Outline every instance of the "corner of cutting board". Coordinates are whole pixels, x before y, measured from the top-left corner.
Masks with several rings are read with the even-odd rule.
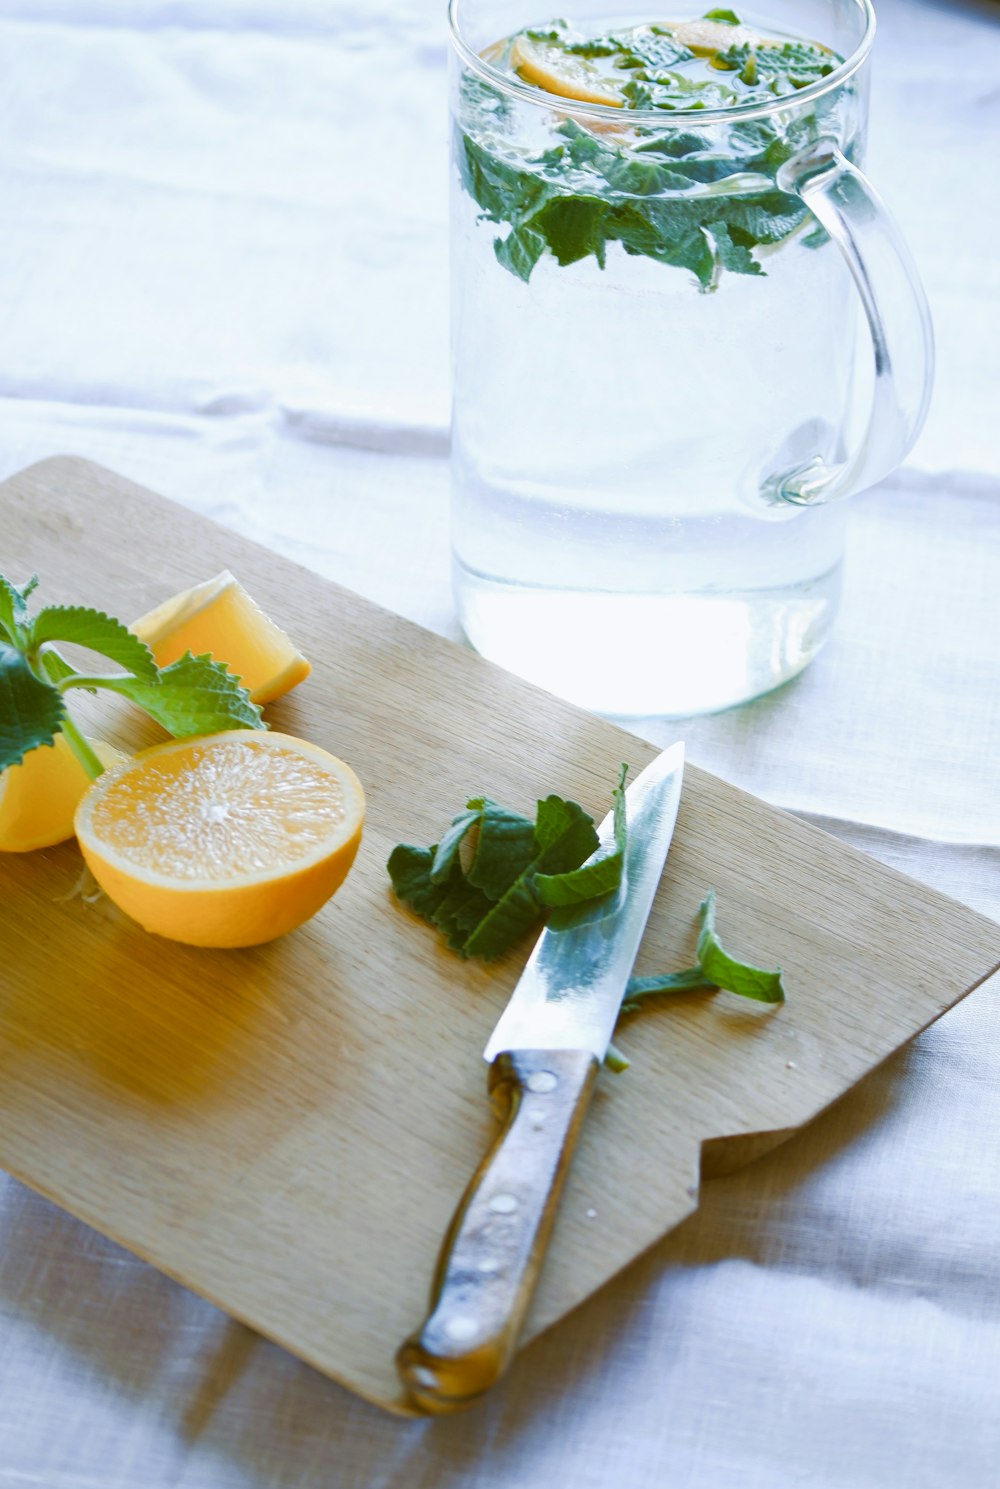
[[[57,476],[77,475],[82,472],[89,472],[118,479],[110,469],[85,457],[69,453],[48,456],[17,472],[16,476],[17,480],[28,478],[50,481]]]

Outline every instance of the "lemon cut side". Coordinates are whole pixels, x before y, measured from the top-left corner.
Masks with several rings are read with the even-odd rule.
[[[77,809],[75,825],[83,856],[102,890],[148,931],[189,944],[208,947],[244,947],[269,941],[299,926],[325,904],[345,879],[360,845],[365,809],[363,788],[349,765],[307,741],[273,732],[235,731],[154,746],[96,781]]]

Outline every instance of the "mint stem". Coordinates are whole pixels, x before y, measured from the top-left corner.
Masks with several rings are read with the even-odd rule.
[[[122,678],[129,675],[123,673],[104,675],[87,675],[76,673],[55,682],[60,692],[64,692],[71,688],[83,688],[87,689],[106,688],[117,691]]]
[[[603,1064],[611,1071],[616,1074],[622,1073],[630,1067],[630,1062],[612,1043],[608,1045]]]
[[[91,780],[95,780],[104,772],[104,767],[86,739],[80,732],[67,713],[63,717],[60,728],[75,756]]]
[[[104,771],[104,766],[85,737],[78,729],[67,711],[61,721],[60,730],[81,766],[92,781],[96,780]],[[36,672],[39,667],[56,686],[60,686],[60,672],[56,660],[43,650],[36,658]]]

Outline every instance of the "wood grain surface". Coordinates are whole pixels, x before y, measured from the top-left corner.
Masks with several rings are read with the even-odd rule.
[[[202,952],[150,937],[108,904],[79,895],[81,861],[75,845],[0,859],[0,1166],[365,1397],[402,1411],[393,1354],[421,1319],[443,1231],[492,1134],[482,1047],[519,973],[523,952],[489,968],[462,963],[391,899],[384,863],[397,840],[431,843],[466,797],[482,792],[530,812],[538,795],[557,790],[603,816],[620,760],[643,767],[653,748],[203,518],[79,459],[50,459],[0,486],[0,568],[16,579],[41,572],[41,601],[98,603],[131,620],[174,591],[229,567],[315,663],[311,679],[267,712],[273,727],[306,736],[350,761],[366,785],[370,815],[357,865],[338,896],[304,929],[260,949]],[[776,1012],[723,994],[680,996],[618,1032],[633,1069],[599,1081],[524,1337],[546,1329],[696,1207],[702,1144],[715,1170],[733,1166],[809,1120],[993,970],[1000,936],[995,924],[690,765],[673,848],[636,968],[640,974],[691,964],[699,900],[716,886],[721,936],[753,960],[783,967],[790,1001]],[[97,725],[129,749],[160,735],[123,704],[85,700]]]

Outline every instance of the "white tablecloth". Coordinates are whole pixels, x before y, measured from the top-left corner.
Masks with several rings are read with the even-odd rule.
[[[995,985],[964,1003],[786,1147],[734,1177],[706,1185],[699,1215],[525,1353],[505,1387],[463,1419],[405,1424],[369,1407],[10,1180],[0,1179],[0,1489],[349,1489],[551,1489],[783,1489],[787,1486],[994,1489],[1000,1479],[1000,1013]],[[445,634],[456,635],[447,585],[445,28],[438,0],[0,0],[0,474],[57,451],[84,453],[253,535]],[[837,637],[803,677],[769,699],[685,727],[698,761],[984,911],[1000,915],[999,446],[995,366],[1000,320],[996,163],[1000,150],[1000,10],[984,0],[882,0],[870,163],[920,259],[937,317],[940,375],[932,417],[906,471],[855,506],[846,604]],[[637,729],[665,742],[668,728],[639,721]]]

